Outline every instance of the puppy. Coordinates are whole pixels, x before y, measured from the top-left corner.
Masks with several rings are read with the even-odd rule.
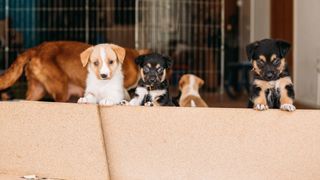
[[[78,100],[78,103],[97,103],[101,105],[105,105],[109,106],[113,105],[118,104],[123,100],[125,96],[124,81],[124,76],[122,70],[122,65],[124,61],[126,53],[125,49],[119,46],[112,44],[100,44],[88,49],[80,54],[81,61],[84,67],[87,67],[88,72],[87,76],[85,93],[83,97]]]
[[[6,89],[13,85],[17,81],[24,71],[27,78],[28,86],[26,95],[26,99],[35,101],[43,98],[48,93],[55,101],[64,102],[68,101],[72,95],[79,97],[83,96],[86,83],[87,69],[82,67],[80,56],[80,54],[86,50],[89,54],[93,49],[92,45],[84,43],[71,41],[54,41],[52,42],[45,42],[35,47],[31,48],[20,54],[8,69],[0,75],[0,90]],[[133,60],[140,55],[150,53],[147,49],[138,50],[127,48],[125,48],[126,52],[125,59],[123,66],[124,82],[124,86],[128,89],[136,87],[139,79],[139,69]]]
[[[180,98],[179,99],[179,105],[182,107],[208,107],[208,106],[204,100],[200,97],[199,92],[199,88],[203,86],[204,82],[202,79],[194,75],[190,74],[186,74],[181,77],[179,83],[179,87],[181,94]]]
[[[130,105],[159,106],[172,106],[174,105],[171,100],[169,94],[169,87],[168,82],[166,79],[166,74],[167,70],[172,64],[172,60],[168,57],[159,54],[153,53],[148,55],[139,56],[135,61],[140,67],[140,72],[141,78],[139,82],[135,92],[135,96],[129,103]]]
[[[253,81],[250,94],[249,101],[249,107],[261,111],[266,110],[269,108],[279,108],[286,111],[295,111],[295,106],[293,105],[294,95],[294,91],[293,84],[289,75],[288,69],[286,63],[285,57],[288,52],[290,48],[290,44],[284,41],[278,40],[268,39],[258,41],[248,45],[246,49],[248,57],[252,62],[253,68]]]

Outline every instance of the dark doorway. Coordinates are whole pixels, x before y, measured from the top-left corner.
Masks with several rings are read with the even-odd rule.
[[[290,73],[293,74],[293,65],[294,67],[293,60],[293,45],[294,47],[293,40],[293,0],[271,0],[271,37],[273,38],[285,40],[291,43],[292,47],[290,52],[286,60],[287,60]]]

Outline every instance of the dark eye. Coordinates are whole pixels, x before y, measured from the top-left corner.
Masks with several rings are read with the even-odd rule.
[[[259,66],[263,66],[264,65],[264,61],[262,59],[258,59],[257,62],[257,63]]]
[[[111,59],[109,62],[110,65],[114,63],[113,59],[112,61]]]
[[[162,73],[163,71],[163,67],[162,69],[161,67],[157,69],[158,74],[159,73]]]
[[[147,67],[143,67],[143,71],[147,73],[148,71],[149,73],[149,68]]]
[[[273,63],[273,64],[277,66],[278,65],[280,64],[280,59],[278,58],[274,60]]]
[[[93,64],[96,66],[100,65],[99,64],[99,61],[95,61]]]

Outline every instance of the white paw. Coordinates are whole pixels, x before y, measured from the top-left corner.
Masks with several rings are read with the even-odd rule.
[[[103,99],[99,101],[99,105],[108,106],[112,106],[116,104],[112,101],[107,99]]]
[[[290,104],[282,104],[280,108],[281,110],[286,111],[292,112],[296,110],[296,107],[294,105]]]
[[[256,104],[258,105],[255,105],[254,109],[257,110],[261,111],[268,110],[269,109],[268,105],[260,104]]]
[[[143,105],[146,106],[150,107],[154,106],[153,102],[147,102]]]
[[[129,102],[126,100],[122,100],[119,104],[120,105],[124,105],[122,106],[129,105]]]
[[[88,99],[84,97],[80,98],[79,98],[77,103],[81,104],[85,104],[89,103]]]

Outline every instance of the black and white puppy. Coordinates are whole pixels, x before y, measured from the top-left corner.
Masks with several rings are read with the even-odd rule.
[[[129,103],[129,105],[134,105],[139,106],[137,105],[150,106],[174,106],[171,99],[169,95],[169,89],[168,91],[169,85],[166,79],[166,73],[168,69],[172,66],[172,61],[169,57],[161,55],[156,53],[151,54],[143,55],[135,59],[136,64],[140,67],[140,72],[141,78],[139,82],[135,92],[135,96]]]
[[[294,97],[294,93],[293,84],[289,74],[285,58],[290,48],[290,44],[284,41],[280,40],[268,39],[258,41],[248,45],[246,49],[248,57],[252,62],[253,68],[253,82],[251,88],[249,103],[249,107],[260,111],[265,110],[269,108],[279,108],[286,111],[293,111],[296,109],[293,103]]]

